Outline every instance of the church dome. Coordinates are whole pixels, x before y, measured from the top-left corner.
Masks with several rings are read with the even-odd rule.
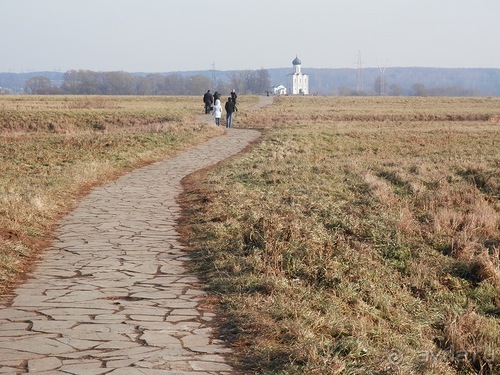
[[[294,65],[300,65],[302,64],[300,59],[297,57],[292,61],[293,66]]]

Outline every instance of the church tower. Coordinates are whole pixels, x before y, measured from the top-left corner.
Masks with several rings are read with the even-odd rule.
[[[309,95],[309,82],[308,75],[301,72],[301,61],[297,57],[292,61],[293,69],[292,80],[291,84],[292,88],[292,95]]]

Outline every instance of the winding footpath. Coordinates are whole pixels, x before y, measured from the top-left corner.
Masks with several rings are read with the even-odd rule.
[[[0,374],[20,374],[31,373],[41,375],[69,374],[182,375],[235,374],[234,369],[226,363],[224,356],[230,354],[230,349],[214,337],[210,322],[215,316],[202,308],[201,302],[205,295],[201,289],[198,277],[187,270],[184,263],[189,260],[175,227],[181,211],[176,199],[181,190],[181,179],[195,171],[207,167],[238,153],[261,135],[255,130],[231,129],[224,134],[177,156],[131,172],[110,184],[93,190],[60,224],[54,241],[28,279],[13,292],[13,298],[8,301],[0,301]],[[211,116],[200,116],[203,120],[212,121]]]

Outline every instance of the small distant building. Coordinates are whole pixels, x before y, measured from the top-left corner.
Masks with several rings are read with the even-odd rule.
[[[285,86],[283,85],[277,85],[273,86],[273,94],[276,95],[287,95],[287,90]]]
[[[301,72],[301,67],[302,61],[297,57],[292,61],[293,67],[293,74],[291,75],[291,79],[292,95],[309,95],[309,79],[308,75]]]

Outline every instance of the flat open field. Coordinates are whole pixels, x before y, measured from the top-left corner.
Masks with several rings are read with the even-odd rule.
[[[221,298],[221,333],[239,352],[238,365],[250,373],[281,374],[499,374],[500,262],[500,100],[496,98],[392,98],[280,97],[269,108],[238,114],[239,126],[261,127],[265,136],[248,154],[186,181],[186,217],[182,230],[194,250],[196,267],[205,274],[212,292]]]
[[[279,97],[273,105],[252,112],[244,109],[258,98],[242,96],[235,127],[261,128],[264,137],[249,153],[187,179],[182,200],[186,214],[180,228],[186,242],[193,248],[193,264],[204,276],[220,314],[220,331],[238,355],[231,359],[243,372],[268,374],[499,374],[500,260],[500,98],[407,98]],[[71,209],[85,191],[126,171],[166,157],[220,133],[221,129],[197,122],[195,116],[202,112],[201,97],[21,97],[0,97],[0,282],[3,292],[26,271],[47,242],[60,216]]]

